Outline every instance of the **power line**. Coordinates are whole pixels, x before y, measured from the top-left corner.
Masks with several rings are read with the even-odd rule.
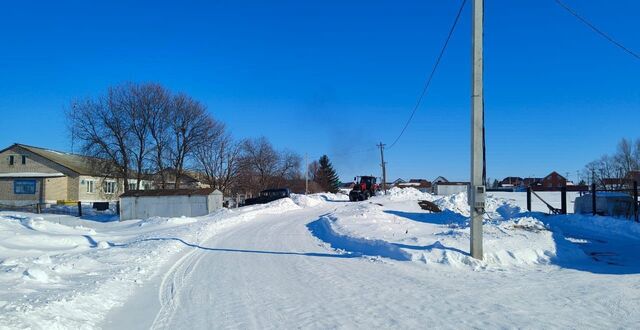
[[[640,55],[631,50],[620,43],[598,28],[590,22],[585,18],[583,17],[570,7],[561,1],[559,0],[554,0],[556,3],[568,12],[604,38],[632,56],[640,60]]]
[[[408,126],[412,120],[422,101],[427,92],[435,73],[439,65],[450,40],[461,15],[463,9],[466,3],[466,0],[463,0],[458,11],[454,21],[450,29],[447,37],[432,69],[430,74],[427,79],[422,91],[415,105],[409,118],[400,133],[388,149],[393,148],[398,141],[402,136],[406,130]]]

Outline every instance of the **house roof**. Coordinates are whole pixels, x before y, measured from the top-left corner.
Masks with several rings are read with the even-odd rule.
[[[436,183],[438,182],[442,183],[440,182],[447,182],[450,181],[445,178],[446,177],[441,176],[439,176],[432,181],[432,182]]]
[[[471,183],[467,182],[451,182],[447,181],[449,182],[441,182],[437,184],[440,185],[445,186],[450,185],[454,186],[461,185],[468,185]]]
[[[515,176],[510,176],[512,177],[507,177],[502,180],[501,182],[504,183],[512,182],[523,181],[523,178]]]
[[[16,143],[0,151],[1,152],[17,147],[47,159],[72,171],[82,175],[95,175],[96,171],[91,167],[91,162],[97,160],[95,158],[74,154],[57,151],[49,149],[42,148]]]
[[[561,180],[562,179],[566,180],[566,178],[558,173],[559,172],[554,171],[552,172],[543,178],[543,180],[545,180],[550,177],[554,175],[554,174],[558,176]]]
[[[213,188],[202,188],[198,189],[169,189],[147,190],[130,190],[122,194],[120,197],[146,197],[169,196],[178,196],[201,195],[209,195],[215,192],[217,190]]]

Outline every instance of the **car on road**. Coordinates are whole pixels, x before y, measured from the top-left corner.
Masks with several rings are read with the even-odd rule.
[[[287,188],[281,188],[277,189],[269,189],[261,191],[257,197],[245,199],[244,206],[252,205],[257,204],[263,204],[271,202],[282,198],[286,198],[290,197],[290,190]]]

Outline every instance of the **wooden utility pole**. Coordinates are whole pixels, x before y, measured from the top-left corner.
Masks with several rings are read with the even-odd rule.
[[[308,174],[309,170],[308,163],[308,155],[309,154],[305,153],[305,195],[309,194],[308,193]]]
[[[470,251],[472,257],[481,260],[483,256],[483,217],[485,205],[484,168],[485,163],[484,154],[484,109],[483,86],[483,13],[484,9],[483,0],[473,0],[472,17],[472,102],[471,129],[471,177],[469,190],[470,220],[471,228]]]
[[[381,156],[382,177],[382,184],[383,190],[386,194],[387,189],[386,186],[387,179],[386,181],[386,163],[384,160],[384,150],[385,144],[384,144],[381,142],[376,146],[380,148]]]

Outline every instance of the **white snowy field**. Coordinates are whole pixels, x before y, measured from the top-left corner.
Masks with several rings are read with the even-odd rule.
[[[226,210],[200,218],[156,218],[123,222],[88,221],[66,216],[0,213],[0,328],[35,329],[101,328],[112,329],[139,328],[167,329],[256,328],[605,328],[636,328],[640,320],[640,225],[625,220],[577,215],[556,216],[523,212],[522,198],[512,193],[491,193],[484,228],[484,261],[469,258],[468,208],[465,194],[440,197],[405,189],[357,203],[346,202],[344,195],[295,196],[265,205]],[[416,200],[431,200],[445,211],[432,214],[420,209]]]

